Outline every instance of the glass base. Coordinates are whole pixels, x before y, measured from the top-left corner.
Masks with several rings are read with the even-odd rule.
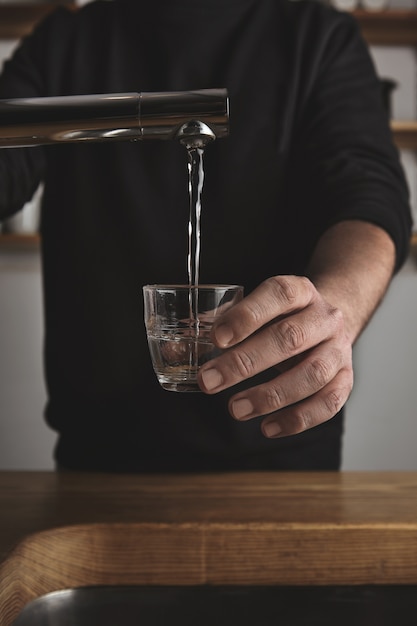
[[[196,382],[168,382],[165,380],[159,382],[162,388],[168,391],[179,392],[201,392],[201,390]]]

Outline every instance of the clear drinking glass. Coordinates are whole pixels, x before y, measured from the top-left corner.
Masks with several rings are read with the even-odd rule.
[[[155,284],[143,286],[145,323],[150,354],[154,370],[161,386],[168,391],[189,392],[200,391],[197,381],[197,371],[202,364],[218,355],[221,351],[211,342],[210,336],[211,328],[215,319],[243,298],[243,287],[238,285],[163,285]]]

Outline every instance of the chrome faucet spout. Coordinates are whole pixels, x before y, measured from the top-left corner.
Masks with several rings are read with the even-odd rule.
[[[203,149],[211,142],[216,139],[216,135],[212,129],[204,123],[198,120],[193,120],[180,127],[176,136],[180,143],[185,146],[188,150],[195,149]]]
[[[181,139],[188,135],[190,142],[195,125],[201,124],[201,142],[204,137],[219,138],[226,136],[229,131],[229,103],[226,89],[204,89],[195,91],[167,92],[122,93],[0,100],[0,148],[81,142],[93,142],[158,139],[162,140]]]

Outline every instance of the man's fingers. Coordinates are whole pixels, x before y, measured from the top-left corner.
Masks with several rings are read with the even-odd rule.
[[[262,422],[261,428],[264,435],[269,438],[274,438],[298,434],[316,426],[334,417],[342,408],[346,402],[352,389],[353,379],[350,369],[345,368],[338,373],[331,383],[312,396],[296,404],[285,408],[277,413],[267,416]]]
[[[337,347],[322,344],[313,350],[300,362],[291,369],[268,382],[237,394],[229,401],[229,411],[236,420],[246,420],[259,416],[281,411],[284,408],[301,402],[323,389],[336,379],[340,371],[344,369],[351,372],[351,361],[346,362],[346,354]],[[346,384],[349,388],[349,383],[346,376]]]
[[[306,277],[290,276],[277,276],[268,279],[222,316],[220,320],[213,325],[213,339],[219,347],[226,348],[242,341],[278,317],[306,307],[315,299],[316,292],[311,282]]]
[[[207,393],[214,393],[250,378],[276,365],[323,343],[331,337],[336,337],[343,333],[343,318],[340,312],[321,301],[314,311],[312,304],[292,315],[271,323],[252,335],[244,341],[231,348],[221,355],[202,366],[199,373],[201,388]]]

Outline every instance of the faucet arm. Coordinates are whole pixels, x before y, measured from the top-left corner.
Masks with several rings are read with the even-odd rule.
[[[64,96],[37,98],[0,100],[0,147],[17,147],[86,141],[166,139],[175,139],[183,126],[194,120],[199,120],[208,127],[215,137],[222,137],[228,135],[229,103],[226,89],[208,89],[199,91],[169,92],[119,93],[109,94]]]

